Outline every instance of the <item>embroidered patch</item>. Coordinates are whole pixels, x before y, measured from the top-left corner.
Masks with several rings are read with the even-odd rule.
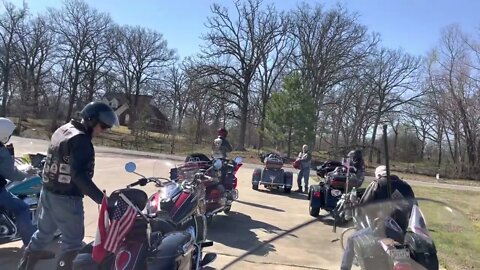
[[[71,181],[71,177],[67,175],[59,175],[58,180],[59,183],[69,184]]]

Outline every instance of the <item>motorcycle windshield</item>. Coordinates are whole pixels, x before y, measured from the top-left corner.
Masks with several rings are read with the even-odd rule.
[[[201,170],[205,170],[209,169],[210,165],[209,162],[197,161],[195,162],[187,162],[178,166],[177,165],[178,179],[179,181],[190,180],[194,178],[195,174],[200,172]]]
[[[319,218],[305,218],[306,221],[292,228],[282,228],[265,224],[249,231],[257,237],[257,245],[248,248],[247,252],[241,253],[223,263],[216,269],[426,269],[477,269],[480,265],[480,227],[478,221],[478,213],[465,215],[462,211],[443,202],[419,198],[415,201],[404,199],[360,206],[351,209],[354,218],[347,222],[335,222],[331,214],[322,211]],[[349,256],[343,256],[345,248],[351,251],[351,265],[347,264]],[[408,216],[404,219],[397,209],[408,209]],[[335,233],[333,229],[333,224],[337,225]],[[342,258],[346,267],[342,268]]]

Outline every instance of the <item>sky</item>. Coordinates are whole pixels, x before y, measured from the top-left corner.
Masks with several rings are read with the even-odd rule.
[[[474,34],[480,37],[480,0],[357,0],[319,1],[305,0],[309,3],[321,3],[328,8],[339,3],[343,4],[349,11],[358,13],[360,23],[366,25],[370,30],[381,34],[383,46],[391,48],[401,48],[414,55],[423,55],[437,44],[442,30],[445,26],[458,23],[463,30]],[[175,48],[181,57],[194,55],[200,51],[201,36],[205,31],[204,23],[210,14],[210,4],[217,2],[233,10],[233,0],[88,0],[88,4],[101,11],[108,12],[116,22],[120,24],[139,25],[157,30],[164,35],[171,48]],[[32,13],[43,12],[49,7],[59,7],[63,4],[61,0],[25,0]],[[296,7],[300,1],[294,0],[264,0],[268,3],[274,3],[279,10],[288,10]],[[16,5],[21,5],[24,0],[9,0]]]

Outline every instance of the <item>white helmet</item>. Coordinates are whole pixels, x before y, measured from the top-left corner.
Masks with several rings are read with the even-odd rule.
[[[0,117],[0,141],[2,144],[6,144],[8,142],[16,127],[14,123],[9,119]]]
[[[387,175],[387,170],[386,166],[382,165],[381,165],[377,167],[375,171],[375,177],[378,179],[382,177],[388,176]]]

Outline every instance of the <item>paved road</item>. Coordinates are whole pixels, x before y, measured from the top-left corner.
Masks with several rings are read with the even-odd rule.
[[[95,147],[97,153],[127,155],[132,158],[151,158],[169,160],[174,163],[183,161],[185,157],[183,156],[163,154],[121,149],[105,147]],[[48,142],[44,140],[15,137],[11,138],[17,150],[17,155],[26,152],[45,152],[48,146]],[[444,183],[420,181],[406,179],[412,186],[438,187],[439,188],[459,190],[480,191],[480,186],[472,186],[449,184]],[[244,164],[244,168],[252,169],[257,167],[260,165],[254,164]],[[285,169],[295,173],[298,171],[290,167]],[[315,171],[311,170],[311,176],[316,176]],[[366,177],[366,181],[373,180],[373,177]]]
[[[219,269],[248,250],[259,245],[275,236],[311,219],[307,212],[307,206],[306,195],[294,193],[287,195],[280,192],[252,191],[250,180],[253,172],[249,165],[238,171],[240,196],[239,201],[235,202],[229,215],[221,214],[215,217],[208,231],[208,237],[216,243],[209,250],[219,253],[218,259],[214,262],[213,267]],[[320,220],[305,228],[287,235],[283,238],[267,245],[245,258],[245,261],[228,269],[263,269],[267,267],[273,269],[339,269],[339,263],[341,256],[340,243],[331,241],[338,238],[338,234],[333,233],[330,225],[331,221],[327,218],[324,222]],[[97,148],[95,180],[99,187],[106,189],[108,193],[114,190],[136,180],[136,176],[124,172],[123,168],[126,161],[135,161],[139,172],[146,174],[152,174],[168,176],[168,170],[174,162],[164,159],[155,159],[135,154],[125,155],[110,149]],[[20,241],[0,246],[0,269],[15,269],[20,255]],[[89,199],[85,199],[86,222],[86,233],[85,242],[93,241],[96,230],[97,206]],[[14,138],[14,143],[18,154],[31,151],[45,151],[46,143],[42,141],[36,141]],[[44,261],[37,269],[53,269],[55,261]],[[58,243],[53,243],[50,248],[58,251]],[[151,186],[146,191],[150,194],[156,189]]]

